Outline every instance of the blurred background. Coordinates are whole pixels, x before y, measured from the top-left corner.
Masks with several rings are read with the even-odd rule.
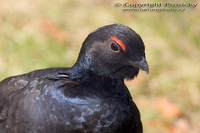
[[[150,68],[150,74],[148,75],[142,70],[137,78],[131,81],[125,81],[132,95],[133,99],[140,110],[144,128],[144,133],[200,133],[200,65],[200,8],[198,4],[196,8],[188,8],[183,12],[123,12],[121,7],[115,7],[115,3],[157,3],[164,2],[160,0],[102,0],[91,1],[87,0],[20,0],[14,1],[12,0],[0,1],[0,80],[10,76],[29,72],[38,69],[53,67],[70,67],[75,63],[82,43],[88,34],[97,28],[108,24],[119,23],[129,26],[141,35],[146,47],[146,55]],[[199,0],[192,0],[188,1],[184,0],[168,0],[169,3],[195,3],[200,4]]]

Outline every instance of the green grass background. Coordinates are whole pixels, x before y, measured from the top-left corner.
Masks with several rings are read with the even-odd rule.
[[[173,0],[164,1],[158,0],[109,0],[98,0],[94,1],[84,0],[19,0],[15,1],[11,0],[0,0],[0,80],[10,76],[29,72],[33,70],[52,67],[70,67],[75,63],[82,43],[88,34],[97,28],[108,24],[119,23],[129,26],[141,35],[146,47],[146,55],[150,70],[150,75],[141,72],[136,80],[126,82],[129,88],[134,100],[140,109],[145,133],[179,133],[179,127],[183,127],[180,133],[196,133],[200,132],[199,121],[200,123],[200,9],[199,4],[196,9],[186,8],[186,12],[123,12],[121,7],[115,8],[114,4],[119,2],[123,3],[127,2],[140,3],[163,3],[167,2],[174,3],[195,3],[200,4],[200,1],[196,0],[187,1]],[[170,118],[157,109],[155,104],[159,97],[165,98],[181,110],[182,114],[181,116]]]

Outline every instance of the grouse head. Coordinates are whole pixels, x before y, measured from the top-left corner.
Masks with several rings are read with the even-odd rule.
[[[139,69],[146,71],[146,73],[149,73],[149,68],[145,58],[145,47],[143,42],[140,36],[134,31],[130,28],[126,26],[119,24],[111,24],[113,25],[108,25],[100,28],[90,33],[83,43],[79,56],[77,61],[70,71],[70,78],[80,78],[84,76],[92,73],[99,76],[105,76],[114,79],[125,79],[123,78],[132,79],[139,74]]]

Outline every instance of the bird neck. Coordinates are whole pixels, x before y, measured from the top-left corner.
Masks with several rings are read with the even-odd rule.
[[[69,72],[69,78],[74,79],[82,79],[82,78],[90,76],[93,72],[92,73],[91,66],[91,60],[88,54],[86,52],[85,56],[81,56],[80,58],[80,55],[77,61],[72,67],[73,68],[69,69],[68,74]]]

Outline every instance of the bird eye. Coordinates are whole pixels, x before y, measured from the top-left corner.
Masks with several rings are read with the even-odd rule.
[[[110,46],[112,50],[116,52],[117,51],[119,50],[118,46],[114,43],[110,43],[112,44]]]

